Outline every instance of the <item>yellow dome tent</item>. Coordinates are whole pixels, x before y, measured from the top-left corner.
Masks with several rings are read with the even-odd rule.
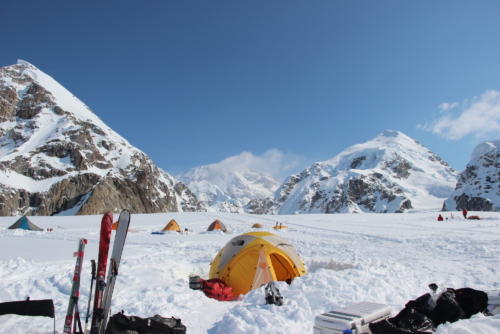
[[[251,228],[262,228],[263,227],[260,223],[256,223],[252,225]]]
[[[232,287],[235,296],[246,293],[272,281],[286,281],[291,282],[295,277],[299,277],[306,274],[305,266],[294,248],[289,241],[279,236],[266,232],[250,232],[231,239],[219,252],[211,264],[209,277],[222,279],[228,287]]]
[[[227,230],[226,226],[220,221],[219,220],[215,220],[208,228],[207,231],[222,230],[224,232],[228,231]]]
[[[162,232],[163,231],[174,231],[181,232],[181,230],[177,222],[173,219],[163,228]]]

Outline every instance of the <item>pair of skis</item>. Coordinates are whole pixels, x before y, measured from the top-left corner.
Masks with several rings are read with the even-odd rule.
[[[107,283],[105,279],[113,220],[113,212],[107,212],[103,217],[101,223],[98,263],[96,272],[95,261],[92,259],[92,277],[90,293],[85,326],[85,331],[82,331],[78,308],[78,302],[81,270],[82,270],[84,250],[87,239],[80,239],[78,251],[75,255],[77,259],[69,304],[64,326],[64,333],[71,334],[71,326],[73,319],[73,314],[75,314],[75,324],[74,333],[87,333],[87,328],[89,317],[89,311],[91,302],[93,281],[96,280],[96,287],[91,329],[91,334],[103,334],[105,330],[113,292],[119,265],[130,222],[130,214],[127,210],[123,210],[119,216],[117,232],[115,238],[111,258],[111,264],[109,270]],[[77,322],[79,327],[79,332],[75,331]]]
[[[103,218],[102,226],[101,231],[101,241],[100,246],[96,290],[94,308],[92,317],[91,334],[104,334],[105,331],[113,293],[119,266],[130,222],[130,212],[124,209],[120,214],[110,261],[110,265],[106,283],[104,283],[109,246],[109,239],[106,238],[111,232],[111,228],[113,217],[111,212],[108,212]]]

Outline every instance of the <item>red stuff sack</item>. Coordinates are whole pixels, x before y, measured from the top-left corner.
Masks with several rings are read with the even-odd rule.
[[[231,287],[227,287],[225,283],[221,279],[215,278],[207,280],[200,279],[201,289],[207,297],[215,299],[221,301],[228,301],[232,300],[233,296],[233,292]]]

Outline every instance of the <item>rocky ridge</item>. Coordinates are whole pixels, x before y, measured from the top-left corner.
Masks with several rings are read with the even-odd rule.
[[[432,152],[401,132],[388,130],[367,143],[355,145],[329,160],[313,164],[297,174],[290,176],[271,197],[252,201],[244,208],[246,212],[258,214],[342,213],[376,212],[381,213],[400,213],[412,210],[424,210],[435,209],[441,206],[444,199],[452,192],[457,180],[459,173]]]
[[[444,211],[450,211],[461,210],[465,208],[470,211],[500,211],[500,154],[499,150],[500,144],[500,140],[489,141],[478,144],[472,154],[471,159],[462,173],[457,183],[455,190],[444,203],[442,209]]]
[[[14,65],[0,68],[0,215],[54,215],[59,213],[86,215],[128,209],[132,213],[149,213],[183,211],[204,211],[203,207],[187,187],[156,166],[147,155],[133,146],[111,129],[84,104],[52,78],[24,60]]]

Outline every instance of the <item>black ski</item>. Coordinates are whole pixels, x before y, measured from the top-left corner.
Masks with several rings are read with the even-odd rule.
[[[130,212],[124,209],[120,214],[118,222],[118,228],[116,234],[112,251],[105,292],[104,292],[102,312],[96,324],[98,334],[104,334],[106,327],[115,283],[124,246],[130,222]]]

